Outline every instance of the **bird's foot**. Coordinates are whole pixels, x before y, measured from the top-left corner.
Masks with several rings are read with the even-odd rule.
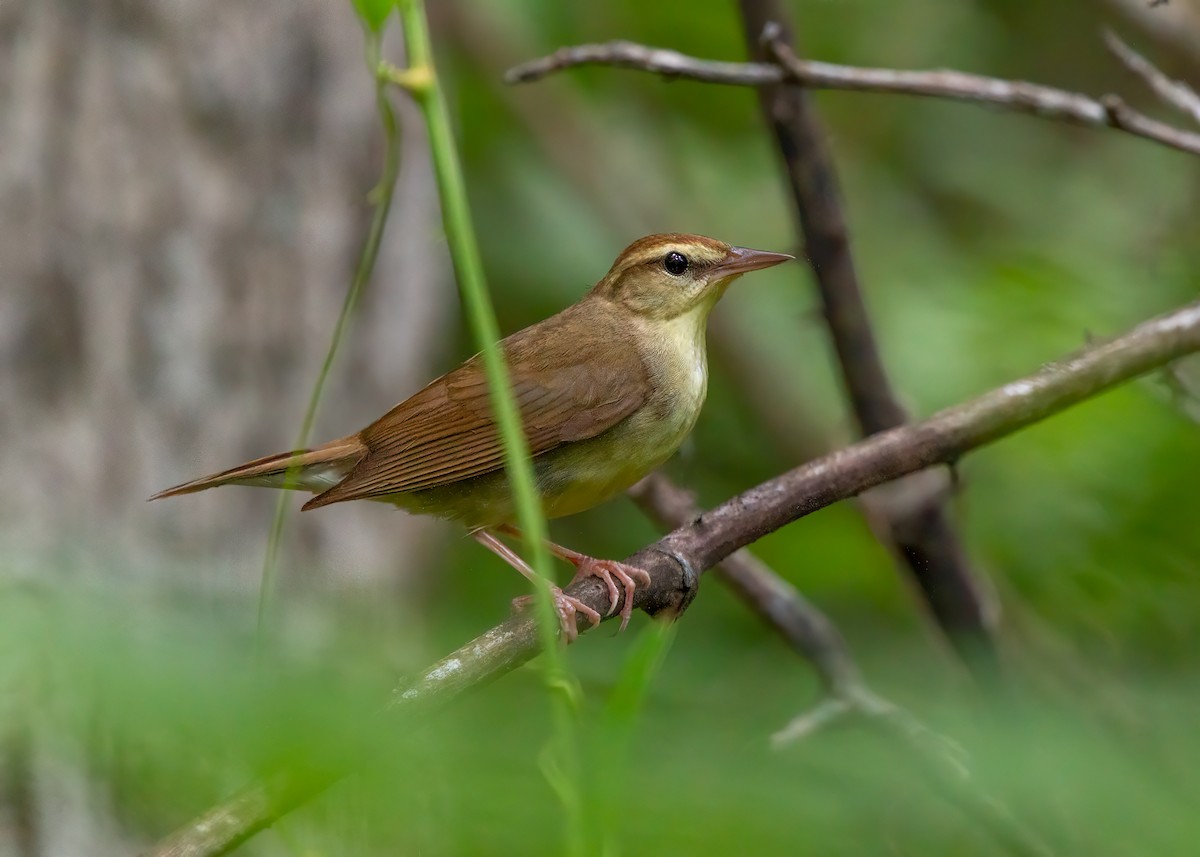
[[[584,577],[593,576],[601,579],[609,587],[610,605],[607,615],[611,616],[616,609],[620,599],[617,582],[622,585],[624,592],[624,600],[619,614],[621,618],[620,631],[625,630],[632,615],[634,595],[639,582],[643,585],[650,585],[651,576],[643,569],[613,560],[606,560],[577,554],[567,559],[578,568],[574,580]]]
[[[620,613],[621,620],[620,631],[625,629],[632,615],[634,595],[638,582],[648,586],[651,582],[651,576],[641,568],[612,560],[598,559],[548,541],[546,545],[553,555],[572,564],[578,570],[572,582],[583,577],[599,577],[607,587],[610,599],[607,616],[612,616],[621,600],[618,581],[624,589],[624,601]],[[531,579],[536,578],[534,572],[509,549],[488,533],[481,531],[475,534],[477,539],[507,560]],[[600,621],[596,611],[571,598],[578,606],[575,610],[585,614],[595,626]],[[520,530],[511,525],[500,525],[496,530],[518,538],[522,537]],[[574,639],[564,622],[563,627],[569,641]],[[570,598],[557,589],[557,597]],[[570,613],[570,623],[574,626],[574,613]],[[516,601],[528,602],[527,598]]]
[[[578,638],[577,614],[582,614],[594,627],[600,625],[601,617],[598,612],[577,598],[565,594],[561,588],[553,584],[549,584],[557,617],[567,643],[572,643]],[[536,596],[528,595],[516,598],[512,602],[514,609],[521,611],[526,610]]]

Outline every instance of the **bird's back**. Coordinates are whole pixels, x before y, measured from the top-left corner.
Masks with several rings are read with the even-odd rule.
[[[546,515],[552,519],[583,511],[619,494],[673,456],[693,428],[705,400],[707,381],[703,316],[681,320],[678,326],[639,331],[636,320],[619,317],[620,308],[612,308],[609,313],[588,309],[588,332],[580,333],[569,317],[563,329],[539,330],[540,325],[522,332],[521,340],[506,344],[506,353],[522,362],[537,361],[547,373],[562,373],[564,364],[579,368],[574,401],[587,407],[582,413],[603,413],[609,418],[581,420],[578,416],[569,440],[535,452],[534,471]],[[436,514],[460,519],[470,526],[489,526],[513,522],[514,511],[505,474],[499,466],[492,471],[393,498],[398,505],[419,513]],[[598,349],[611,356],[607,361],[594,360]],[[534,438],[527,419],[527,434]]]
[[[594,505],[631,482],[611,489],[605,472],[629,470],[619,458],[631,451],[622,442],[627,432],[602,440],[641,410],[653,396],[654,377],[620,308],[591,296],[558,314],[510,336],[501,344],[549,515],[558,513],[563,495],[569,495],[569,513],[602,488],[604,495],[582,506]],[[392,409],[358,435],[367,451],[346,478],[305,505],[307,509],[352,499],[383,499],[414,511],[461,519],[472,526],[504,522],[511,515],[502,444],[492,413],[487,381],[478,355]]]

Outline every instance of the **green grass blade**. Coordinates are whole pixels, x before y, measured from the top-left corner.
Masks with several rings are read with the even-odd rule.
[[[584,804],[588,812],[586,829],[591,832],[590,839],[604,843],[604,853],[615,853],[618,849],[612,830],[611,820],[620,816],[627,803],[629,759],[631,743],[651,687],[674,642],[677,627],[675,623],[654,621],[639,635],[627,657],[615,684],[607,696],[588,739],[588,781],[596,797]]]
[[[525,556],[546,584],[551,580],[550,557],[544,543],[548,530],[535,483],[529,449],[510,384],[508,370],[499,346],[500,332],[484,276],[482,261],[471,220],[470,209],[447,105],[437,79],[424,6],[420,0],[401,0],[399,7],[404,30],[409,69],[389,77],[409,91],[420,105],[426,119],[436,180],[439,189],[444,226],[463,305],[471,332],[480,351],[490,390],[493,412],[503,441],[508,477],[520,526],[525,536]],[[578,751],[575,733],[576,710],[568,695],[553,689],[572,685],[558,646],[558,625],[547,586],[539,586],[535,599],[547,683],[550,689],[554,727],[553,757],[544,769],[555,771],[553,785],[564,805],[568,854],[584,854],[585,848],[578,783]],[[381,75],[387,78],[389,69],[381,67]]]
[[[386,83],[376,80],[376,105],[385,137],[384,161],[380,181],[368,196],[374,209],[367,237],[340,312],[323,362],[313,387],[294,449],[302,449],[308,443],[327,379],[361,295],[373,272],[386,223],[390,212],[400,161],[400,141],[395,113],[388,97]],[[264,642],[270,599],[275,587],[279,552],[287,511],[292,498],[283,490],[278,500],[269,536],[262,570],[258,606],[258,631],[260,653]],[[365,39],[366,61],[373,74],[380,60],[380,32],[368,28]],[[284,486],[295,480],[299,468],[293,467],[285,475]]]

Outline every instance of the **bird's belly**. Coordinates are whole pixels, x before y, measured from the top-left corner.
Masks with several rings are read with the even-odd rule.
[[[586,440],[570,442],[537,456],[533,462],[536,482],[547,518],[563,517],[589,509],[621,493],[668,460],[674,454],[694,427],[706,397],[707,370],[702,343],[697,350],[670,366],[671,382],[657,385],[655,394],[637,411],[602,434]],[[489,527],[516,522],[515,509],[505,471],[499,470],[477,477],[386,499],[410,511],[459,520],[469,527]]]
[[[668,460],[677,450],[693,428],[703,400],[702,392],[699,397],[677,397],[669,404],[650,403],[602,436],[562,447],[538,458],[535,465],[547,517],[553,518],[574,514],[599,504],[621,493]]]
[[[659,455],[639,454],[627,455],[625,450],[618,448],[604,449],[601,453],[579,455],[580,450],[566,450],[563,455],[538,466],[539,484],[546,516],[552,518],[568,516],[596,506],[626,490],[665,461],[674,450],[665,450]]]

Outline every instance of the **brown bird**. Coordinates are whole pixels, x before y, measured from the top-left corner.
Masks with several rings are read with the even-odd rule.
[[[620,254],[607,274],[576,304],[503,340],[501,344],[533,459],[536,482],[547,518],[580,512],[615,496],[666,461],[692,430],[706,396],[707,372],[705,337],[707,316],[729,284],[742,274],[788,261],[790,255],[740,248],[698,235],[658,234],[635,241]],[[478,355],[433,382],[358,433],[309,449],[272,455],[162,491],[151,500],[232,484],[295,488],[316,493],[303,510],[364,498],[391,503],[408,511],[461,521],[478,541],[532,580],[536,572],[496,534],[517,535],[501,440],[493,420],[487,381]],[[608,585],[611,615],[616,609],[623,589],[622,630],[629,620],[636,584],[650,580],[644,570],[615,561],[593,558],[551,543],[550,552],[576,566],[578,575],[598,576]],[[581,613],[594,625],[601,621],[597,611],[553,586],[556,610],[568,641],[577,636],[576,613]]]

